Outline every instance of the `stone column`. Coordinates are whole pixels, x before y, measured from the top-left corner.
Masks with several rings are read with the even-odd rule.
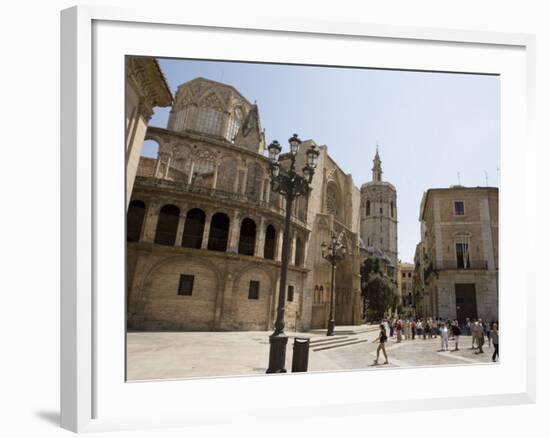
[[[254,256],[262,258],[264,257],[265,235],[265,220],[263,216],[259,218],[261,219],[259,225],[257,228],[255,244]]]
[[[190,170],[189,172],[187,184],[190,185],[192,184],[194,168],[195,163],[192,161],[190,166]]]
[[[307,259],[309,251],[309,247],[310,237],[309,235],[303,239],[303,254],[302,256],[303,258],[302,265],[299,267],[303,267],[307,266]]]
[[[289,265],[294,265],[295,267],[296,261],[296,257],[295,259],[296,251],[296,244],[297,236],[295,231],[293,231],[292,234],[289,251]]]
[[[214,167],[214,171],[212,187],[214,189],[218,188],[217,187],[217,183],[218,175],[219,163],[215,163]]]
[[[265,181],[266,180],[262,179],[260,185],[260,192],[259,197],[260,201],[264,201],[264,193]]]
[[[275,256],[275,260],[281,262],[282,254],[282,250],[283,234],[284,236],[282,227],[283,226],[279,227],[279,230],[277,238]]]
[[[267,203],[271,202],[270,201],[270,192],[271,194],[270,180],[268,179],[266,179],[264,183],[264,187],[266,187],[267,184],[267,189],[265,192],[265,197],[264,201]]]
[[[244,170],[243,183],[241,189],[241,194],[245,195],[246,193],[247,184],[248,172],[248,165]]]
[[[178,224],[174,246],[179,247],[183,246],[182,245],[182,239],[185,225],[186,217],[186,213],[181,213],[179,219]],[[184,209],[181,210],[185,210],[185,207]]]
[[[490,211],[489,206],[489,202],[488,198],[484,198],[480,200],[480,208],[481,230],[481,236],[484,258],[487,263],[487,268],[490,270],[494,270],[496,266],[494,254],[494,247],[492,233]]]
[[[230,223],[229,238],[228,252],[234,253],[238,253],[238,248],[240,233],[240,213],[237,211],[235,211],[232,218]]]
[[[160,210],[160,203],[156,201],[151,201],[148,206],[146,214],[144,220],[142,234],[142,241],[151,243],[154,242],[156,231],[157,224]]]
[[[202,241],[201,245],[201,249],[207,249],[208,247],[208,242],[209,238],[212,215],[208,212],[205,218],[205,223],[203,233]]]
[[[436,257],[436,268],[442,267],[443,261],[443,247],[442,240],[443,242],[442,234],[440,214],[440,204],[439,199],[435,198],[433,203],[434,225],[435,243]]]

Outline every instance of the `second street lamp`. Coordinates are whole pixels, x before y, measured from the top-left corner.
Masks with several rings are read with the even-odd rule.
[[[335,296],[334,298],[335,290],[335,272],[336,264],[344,258],[346,254],[346,246],[341,241],[341,233],[339,237],[332,231],[330,246],[324,242],[321,244],[322,248],[322,255],[331,265],[331,284],[329,312],[329,318],[327,326],[327,336],[333,336],[335,327],[335,317],[334,315],[335,311],[334,306]]]
[[[285,200],[285,217],[282,248],[280,282],[277,310],[277,315],[274,332],[269,338],[270,347],[269,362],[267,373],[286,373],[285,363],[286,359],[286,349],[288,337],[284,332],[285,323],[284,319],[286,299],[286,285],[289,257],[290,226],[292,211],[292,205],[295,198],[309,195],[310,186],[317,163],[319,152],[313,143],[307,150],[307,162],[303,170],[303,176],[298,174],[295,167],[297,155],[302,142],[295,133],[289,140],[290,150],[290,163],[287,170],[285,165],[282,169],[278,157],[282,149],[278,141],[273,141],[268,147],[269,157],[272,163],[271,170],[271,187],[273,191],[283,196]]]

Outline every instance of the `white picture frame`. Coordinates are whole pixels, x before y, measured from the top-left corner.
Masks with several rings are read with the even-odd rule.
[[[536,153],[533,135],[535,38],[530,35],[377,25],[362,23],[324,22],[244,16],[230,21],[218,16],[196,16],[177,11],[122,9],[105,7],[79,6],[62,11],[61,54],[62,93],[61,230],[61,426],[76,432],[245,421],[253,417],[268,419],[273,411],[291,418],[334,415],[356,415],[384,411],[398,412],[410,409],[410,400],[424,399],[416,408],[428,409],[531,403],[535,400],[535,342],[534,309],[527,305],[535,296],[534,268],[526,261],[511,258],[514,249],[526,244],[533,249],[535,240],[535,216],[523,205],[535,205],[535,174],[526,170]],[[367,52],[372,56],[368,66],[501,74],[501,169],[500,304],[502,348],[502,363],[496,366],[452,367],[454,384],[426,386],[427,376],[446,378],[450,367],[308,374],[132,383],[125,383],[120,365],[123,361],[124,316],[120,306],[124,303],[123,271],[117,270],[124,261],[124,179],[123,152],[106,146],[122,144],[124,99],[119,99],[124,86],[124,55],[181,56],[219,59],[220,48],[213,44],[221,35],[228,41],[243,42],[223,51],[225,60],[246,58],[252,60],[343,65]],[[398,394],[383,391],[390,381],[404,389]],[[184,47],[173,38],[188,38],[193,33],[193,44]],[[192,403],[175,397],[183,392],[193,394]],[[512,231],[523,224],[522,238]],[[371,388],[369,392],[354,390],[358,385]]]

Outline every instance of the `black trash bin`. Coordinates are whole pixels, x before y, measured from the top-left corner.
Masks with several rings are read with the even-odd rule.
[[[304,337],[295,337],[294,339],[293,352],[292,367],[291,372],[307,372],[308,365],[310,338]]]

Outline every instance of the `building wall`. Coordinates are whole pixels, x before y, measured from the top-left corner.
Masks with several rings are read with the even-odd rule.
[[[448,189],[432,189],[425,194],[421,209],[422,228],[424,231],[422,245],[426,250],[428,260],[421,266],[418,262],[419,269],[423,270],[424,282],[428,296],[424,303],[426,312],[433,316],[440,316],[446,318],[457,318],[457,306],[455,290],[457,284],[473,284],[475,288],[477,315],[470,315],[494,320],[498,317],[498,188],[479,188],[453,187]],[[462,242],[468,242],[469,262],[467,266],[459,266],[457,255],[456,244]],[[456,215],[454,201],[462,201],[464,205],[464,215]]]
[[[311,273],[307,278],[307,303],[304,307],[305,312],[310,312],[311,328],[326,328],[329,317],[331,282],[331,264],[322,257],[321,244],[324,242],[328,243],[333,232],[337,234],[346,243],[347,253],[344,259],[337,264],[335,279],[336,287],[334,292],[335,320],[337,324],[355,324],[361,321],[361,309],[359,271],[360,258],[359,247],[358,206],[360,202],[360,194],[353,182],[351,175],[345,173],[329,155],[327,146],[321,146],[318,166],[311,184],[313,188],[308,201],[308,226],[311,230],[308,247],[308,258],[306,264]],[[305,157],[301,157],[300,166],[305,165]],[[302,150],[305,154],[308,145],[306,141]]]
[[[163,107],[171,105],[172,101],[172,96],[156,60],[148,57],[128,57],[126,67],[125,107],[126,135],[126,191],[127,207],[130,200],[133,186],[149,121],[153,113],[153,109],[158,106]]]
[[[158,159],[141,158],[132,194],[132,202],[146,205],[138,242],[128,242],[128,266],[129,327],[139,329],[229,330],[268,330],[274,322],[278,292],[285,206],[283,197],[270,189],[270,162],[263,154],[263,138],[255,105],[250,105],[233,87],[200,78],[179,87],[167,129],[149,127],[145,138],[156,141],[159,146]],[[287,284],[294,286],[294,300],[286,303],[286,328],[304,330],[326,326],[330,298],[331,266],[321,255],[321,243],[329,241],[332,232],[337,233],[348,249],[345,259],[336,268],[335,315],[337,324],[358,323],[361,317],[359,273],[359,214],[360,194],[349,174],[344,173],[330,157],[326,146],[321,146],[318,166],[311,184],[311,194],[295,199],[290,232],[290,265]],[[233,117],[237,108],[242,109],[244,117],[235,137],[224,137],[226,127],[215,133],[198,131],[201,125],[193,121],[204,107],[209,112],[214,108],[225,116]],[[161,208],[169,204],[179,210],[173,246],[161,245],[156,239]],[[188,213],[197,208],[204,212],[205,224],[200,248],[182,248]],[[212,219],[216,213],[226,213],[230,223],[227,249],[223,252],[209,250],[208,239],[212,232]],[[254,255],[238,254],[241,225],[247,217],[256,225]],[[177,290],[180,274],[194,275],[197,280],[192,296],[177,296]],[[273,261],[263,257],[268,225],[275,227],[276,250]],[[300,169],[306,164],[308,147],[314,142],[305,140],[296,158],[296,168]],[[260,281],[259,300],[250,300],[248,296],[250,280]],[[281,157],[281,167],[288,166],[288,154]]]

